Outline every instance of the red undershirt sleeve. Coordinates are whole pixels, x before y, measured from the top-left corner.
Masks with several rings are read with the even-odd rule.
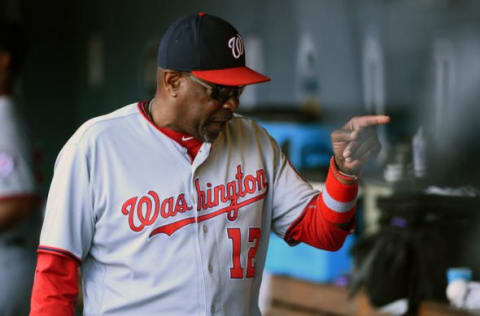
[[[345,239],[352,230],[356,208],[356,203],[358,191],[358,181],[348,184],[341,183],[335,176],[338,172],[333,161],[330,166],[324,188],[322,192],[313,198],[296,221],[292,223],[288,229],[284,238],[291,245],[301,242],[308,244],[317,248],[333,251],[338,250],[343,244]],[[337,226],[339,224],[345,224],[348,229],[343,229]],[[346,177],[341,174],[340,177]]]
[[[72,258],[59,254],[55,254],[39,250],[32,293],[30,316],[73,316],[75,312],[75,304],[78,293],[78,262]]]

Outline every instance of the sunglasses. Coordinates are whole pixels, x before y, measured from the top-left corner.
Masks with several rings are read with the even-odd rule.
[[[205,82],[194,76],[189,73],[189,77],[194,81],[206,88],[210,90],[210,97],[215,100],[221,103],[224,103],[232,97],[238,100],[244,89],[244,86],[238,87],[240,86],[227,86],[214,84]]]

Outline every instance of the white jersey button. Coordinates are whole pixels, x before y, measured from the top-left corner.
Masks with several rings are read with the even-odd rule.
[[[213,273],[213,266],[210,264],[209,263],[208,270],[210,273]]]
[[[206,225],[204,225],[203,228],[203,232],[206,233],[208,232],[208,229]]]

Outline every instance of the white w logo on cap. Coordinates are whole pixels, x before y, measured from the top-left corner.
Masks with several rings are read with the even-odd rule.
[[[237,59],[244,54],[244,47],[242,38],[239,33],[237,35],[229,39],[228,43],[228,47],[232,49],[232,54],[235,59]]]

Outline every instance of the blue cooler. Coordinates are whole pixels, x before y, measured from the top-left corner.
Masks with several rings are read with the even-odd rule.
[[[313,282],[331,282],[343,275],[350,273],[353,262],[349,252],[355,241],[355,235],[348,235],[342,248],[335,252],[317,249],[302,243],[292,247],[287,244],[283,239],[272,233],[270,237],[270,242],[265,265],[265,270],[270,273],[290,276],[295,278]]]
[[[317,123],[302,123],[280,122],[270,122],[260,121],[260,125],[266,129],[277,142],[281,146],[288,143],[288,157],[290,161],[297,169],[310,168],[326,168],[329,164],[330,158],[333,153],[330,141],[330,133],[334,130],[333,126],[329,126]]]

